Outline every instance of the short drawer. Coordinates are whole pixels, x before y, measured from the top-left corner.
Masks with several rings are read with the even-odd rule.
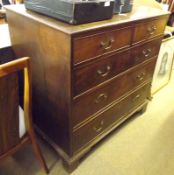
[[[75,97],[73,101],[73,124],[74,126],[78,124],[88,118],[99,110],[106,106],[117,99],[134,89],[138,86],[148,81],[151,81],[156,61],[156,59],[152,59],[150,60],[144,64],[142,64],[131,69],[123,74],[116,77],[112,80],[106,83],[101,86],[94,89],[82,95]]]
[[[116,124],[125,116],[130,113],[134,110],[140,105],[144,103],[148,96],[148,94],[150,90],[150,84],[148,84],[143,87],[137,90],[117,103],[112,105],[111,107],[100,114],[86,124],[74,130],[73,137],[73,147],[74,151],[78,151],[81,148],[85,146],[95,139],[98,135],[103,134],[108,129]]]
[[[163,38],[158,38],[158,39],[148,42],[142,44],[135,47],[131,49],[131,57],[135,63],[134,64],[136,63],[137,64],[147,60],[148,59],[158,55],[162,39]]]
[[[142,23],[135,25],[134,35],[133,39],[133,43],[137,43],[144,40],[152,38],[159,35],[163,35],[166,23],[166,18],[161,18],[159,19],[154,20],[144,23]]]
[[[76,64],[93,58],[110,52],[123,48],[129,47],[131,43],[131,37],[133,32],[132,27],[129,27],[125,28],[117,29],[101,33],[93,34],[94,35],[83,36],[77,37],[73,39],[73,54],[74,64]]]
[[[94,62],[84,67],[75,69],[74,72],[74,84],[75,82],[74,89],[74,95],[77,95],[101,83],[109,79],[126,70],[153,57],[158,55],[159,50],[161,42],[161,38],[154,40],[135,47],[130,50],[129,50],[122,52],[106,57],[105,58],[94,63]]]

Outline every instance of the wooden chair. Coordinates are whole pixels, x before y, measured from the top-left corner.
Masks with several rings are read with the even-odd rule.
[[[34,151],[41,165],[47,174],[48,173],[48,169],[39,147],[36,142],[36,138],[32,124],[31,103],[31,87],[30,62],[30,58],[26,57],[19,59],[0,65],[0,161],[6,157],[11,155],[17,151],[25,145],[31,143]],[[24,77],[24,113],[21,107],[19,107],[19,92],[18,73],[23,69]],[[22,117],[23,117],[25,126],[26,132],[21,130],[19,130],[20,125],[22,122]]]

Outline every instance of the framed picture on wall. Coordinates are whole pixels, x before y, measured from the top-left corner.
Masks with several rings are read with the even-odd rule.
[[[164,39],[161,45],[160,51],[158,57],[155,69],[152,83],[152,87],[151,91],[153,95],[155,93],[159,90],[166,85],[167,85],[170,79],[171,75],[173,61],[174,55],[174,36],[173,36],[166,39]]]

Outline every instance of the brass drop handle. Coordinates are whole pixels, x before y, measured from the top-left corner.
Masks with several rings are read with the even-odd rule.
[[[99,126],[95,126],[94,125],[93,130],[98,133],[102,131],[104,123],[104,120],[101,120],[99,124]]]
[[[105,71],[100,70],[102,69],[97,70],[97,74],[102,77],[106,77],[109,73],[111,69],[111,67],[110,66],[106,66],[106,67]]]
[[[148,26],[147,30],[150,35],[153,35],[155,32],[157,28],[155,25],[153,25],[149,27]]]
[[[136,78],[140,81],[144,80],[145,73],[140,73],[142,74],[139,74]]]
[[[149,47],[148,49],[144,49],[142,52],[145,57],[149,57],[152,51]]]
[[[109,50],[112,46],[112,44],[115,40],[112,38],[111,38],[107,41],[101,41],[100,46],[101,44],[101,47],[105,50]]]
[[[105,94],[103,93],[101,94],[96,98],[95,103],[97,103],[97,104],[106,99],[107,99],[108,96]]]
[[[132,100],[133,102],[139,99],[140,98],[140,94],[136,95]]]

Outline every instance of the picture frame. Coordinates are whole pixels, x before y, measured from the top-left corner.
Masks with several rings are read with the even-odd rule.
[[[163,39],[160,49],[154,73],[153,78],[151,92],[152,95],[159,91],[162,88],[169,83],[169,82],[171,75],[173,65],[174,51],[173,46],[174,48],[174,36],[170,36],[169,38]]]

